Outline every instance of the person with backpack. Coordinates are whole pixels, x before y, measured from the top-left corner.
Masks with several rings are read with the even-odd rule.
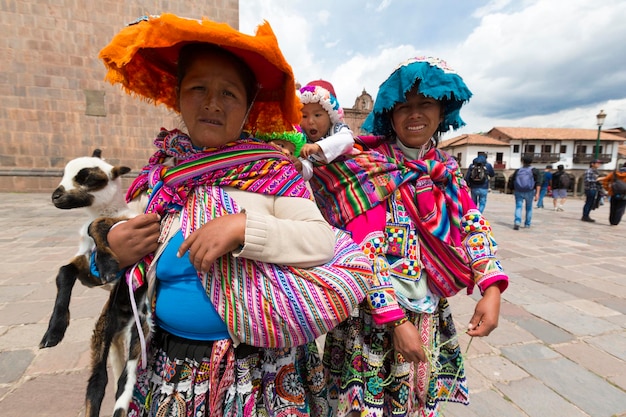
[[[552,192],[554,211],[558,211],[560,212],[565,211],[563,207],[567,197],[567,193],[569,188],[571,184],[571,177],[568,173],[564,171],[564,165],[561,164],[557,166],[557,172],[554,173],[552,177]]]
[[[543,200],[547,193],[551,187],[552,175],[552,165],[547,165],[545,168],[543,173],[541,177],[541,185],[539,197],[536,208],[544,208]]]
[[[532,219],[533,200],[537,202],[540,191],[540,174],[535,168],[531,166],[532,162],[532,157],[523,155],[522,160],[523,166],[515,170],[509,181],[509,188],[513,190],[515,198],[514,230],[519,230],[522,220],[522,207],[525,203],[525,217],[524,226],[529,229]]]
[[[483,213],[486,205],[489,188],[489,179],[494,177],[495,173],[492,165],[487,162],[486,156],[481,152],[473,161],[465,175],[465,180],[469,187],[471,192],[471,197],[480,212]]]

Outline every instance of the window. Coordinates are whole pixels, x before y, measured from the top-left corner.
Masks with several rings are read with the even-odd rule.
[[[533,144],[528,144],[524,146],[526,147],[525,148],[524,152],[527,153],[535,153],[535,145]]]
[[[566,154],[567,152],[567,146],[565,145],[560,145],[560,153],[562,154]]]
[[[552,145],[542,145],[541,148],[541,152],[542,154],[547,153],[551,153],[552,149]]]
[[[515,144],[514,146],[513,144],[513,153],[519,153],[520,151],[520,146],[519,144]]]

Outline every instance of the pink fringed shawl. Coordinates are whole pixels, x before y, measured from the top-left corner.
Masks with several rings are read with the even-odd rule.
[[[470,266],[470,260],[462,246],[461,218],[472,205],[465,193],[458,192],[462,186],[456,174],[458,166],[452,158],[446,158],[442,152],[436,149],[430,149],[422,159],[413,161],[405,160],[401,152],[388,144],[377,147],[375,151],[366,151],[347,160],[316,167],[312,183],[315,197],[329,223],[344,228],[354,219],[391,197],[396,190],[400,191],[402,199],[418,230],[422,263],[428,274],[428,284],[433,292],[446,297],[455,294],[461,289],[473,285],[473,273]]]

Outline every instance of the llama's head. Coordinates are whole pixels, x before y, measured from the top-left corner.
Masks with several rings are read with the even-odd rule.
[[[52,202],[59,209],[71,209],[83,207],[87,207],[94,211],[102,211],[110,208],[124,203],[122,186],[120,176],[131,171],[129,167],[111,165],[98,156],[80,157],[68,162],[65,167],[63,177],[59,185],[52,194]],[[95,150],[93,155],[100,155],[99,150]]]

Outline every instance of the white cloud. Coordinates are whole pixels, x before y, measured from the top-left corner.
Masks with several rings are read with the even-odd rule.
[[[416,55],[432,55],[444,58],[464,79],[475,95],[461,114],[469,125],[462,130],[469,132],[486,130],[496,125],[513,126],[594,127],[596,114],[602,107],[608,114],[606,126],[626,125],[626,22],[626,2],[619,0],[571,0],[566,2],[550,0],[495,0],[476,8],[476,2],[464,0],[444,0],[437,2],[414,0],[386,0],[382,2],[367,2],[361,7],[350,6],[336,1],[322,0],[312,3],[302,0],[267,0],[263,2],[240,0],[240,29],[249,34],[264,17],[274,28],[286,58],[292,64],[297,79],[304,83],[313,79],[323,78],[334,83],[340,103],[349,108],[364,88],[374,97],[380,84],[399,62]]]
[[[473,14],[474,18],[475,17],[481,18],[486,15],[492,14],[501,10],[511,3],[511,0],[493,0],[486,5],[475,10]]]
[[[380,4],[375,8],[376,12],[379,12],[389,7],[392,1],[393,0],[384,0],[380,2]]]

